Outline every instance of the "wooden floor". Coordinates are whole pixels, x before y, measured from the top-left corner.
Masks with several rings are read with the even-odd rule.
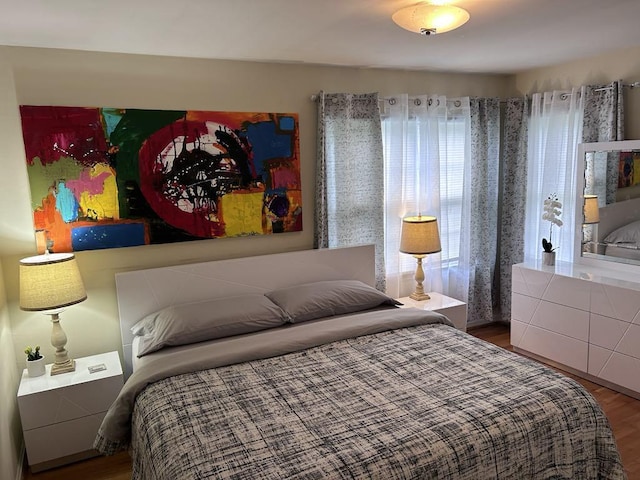
[[[640,480],[640,401],[574,376],[570,375],[585,386],[599,402],[608,417],[618,444],[624,466],[630,480]],[[32,475],[25,467],[24,480],[51,480],[55,479],[74,480],[123,480],[131,478],[131,462],[127,453],[123,452],[111,457],[98,457],[55,469]],[[471,334],[502,347],[511,350],[508,326],[495,324],[470,330]]]

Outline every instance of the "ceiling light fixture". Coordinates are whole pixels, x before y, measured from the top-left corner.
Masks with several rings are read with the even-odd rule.
[[[393,21],[401,27],[407,30],[424,35],[432,35],[447,32],[455,29],[466,23],[470,17],[469,13],[464,9],[451,5],[436,5],[428,3],[421,3],[397,10],[392,16]]]

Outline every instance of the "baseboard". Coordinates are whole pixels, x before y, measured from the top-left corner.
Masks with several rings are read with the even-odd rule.
[[[95,457],[99,455],[97,451],[93,449],[84,451],[47,461],[29,465],[29,468],[32,473],[38,473],[42,471],[47,470],[83,460]]]
[[[490,321],[482,322],[478,322],[470,324],[467,325],[467,333],[473,332],[473,331],[481,328],[484,327],[495,325],[504,326],[509,326],[509,324],[505,322],[492,320]]]

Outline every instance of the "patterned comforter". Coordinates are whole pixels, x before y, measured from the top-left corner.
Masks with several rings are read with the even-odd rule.
[[[575,382],[541,365],[470,336],[447,325],[426,324],[349,338],[280,356],[172,376],[148,385],[137,397],[132,417],[131,452],[134,460],[133,479],[405,479],[422,478],[463,479],[616,479],[625,477],[608,421],[591,395]]]

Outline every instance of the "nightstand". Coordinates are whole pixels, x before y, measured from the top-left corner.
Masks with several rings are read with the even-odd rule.
[[[45,375],[29,378],[26,368],[23,372],[18,392],[18,403],[28,460],[32,473],[91,457],[98,453],[92,447],[99,427],[107,411],[119,393],[123,385],[123,375],[119,355],[116,351],[107,353],[76,359],[76,371],[50,376],[51,364],[47,365]],[[98,371],[91,373],[88,368],[98,366]],[[103,364],[105,369],[99,369]]]
[[[398,298],[397,300],[402,303],[404,308],[412,307],[441,313],[451,320],[455,327],[466,332],[467,316],[467,306],[464,302],[457,300],[436,292],[430,292],[428,296],[432,297],[429,300],[419,301],[414,300],[409,297]]]

